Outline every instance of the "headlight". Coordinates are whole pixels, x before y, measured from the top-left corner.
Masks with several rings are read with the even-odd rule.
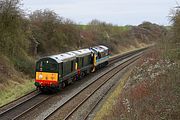
[[[39,75],[39,79],[42,79],[43,77],[43,75]]]

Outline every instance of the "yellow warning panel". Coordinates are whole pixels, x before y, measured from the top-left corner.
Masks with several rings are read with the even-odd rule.
[[[36,72],[36,80],[47,80],[54,81],[58,81],[58,73],[54,73],[42,72]]]

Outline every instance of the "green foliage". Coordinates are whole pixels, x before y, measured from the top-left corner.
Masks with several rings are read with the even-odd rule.
[[[29,24],[28,20],[24,18],[23,12],[20,8],[20,1],[18,0],[5,0],[1,1],[0,2],[0,48],[1,54],[3,54],[11,59],[14,64],[15,68],[20,71],[22,71],[25,73],[31,74],[32,76],[33,69],[29,66],[33,66],[33,64],[32,60],[28,59],[30,58],[27,54],[29,50],[29,45],[30,41],[28,39],[30,33],[29,32],[27,28],[28,28]]]
[[[174,42],[178,42],[179,44],[180,40],[180,9],[177,9],[172,12],[174,12],[171,18],[171,20],[173,23],[174,39],[175,37]]]
[[[35,64],[34,59],[33,59],[26,54],[27,53],[22,53],[22,54],[16,57],[12,58],[12,62],[14,63],[14,68],[15,66],[16,70],[24,72],[26,74],[28,74],[32,77],[34,77]]]
[[[1,51],[9,56],[15,56],[18,51],[19,53],[19,48],[27,49],[28,43],[26,38],[25,37],[25,33],[22,28],[23,28],[23,23],[24,23],[22,11],[19,7],[20,2],[19,1],[19,0],[4,0],[0,2],[0,38],[0,49]]]
[[[60,17],[55,13],[52,11],[47,9],[43,11],[41,10],[34,11],[30,16],[31,25],[32,35],[34,39],[38,41],[39,45],[38,46],[38,53],[43,54],[49,54],[56,53],[60,51],[62,52],[65,49],[70,45],[69,43],[76,43],[79,37],[79,32],[73,22],[67,19],[66,20]],[[76,44],[71,44],[71,46],[72,47],[76,47]]]
[[[175,56],[172,56],[175,58],[179,60],[180,60],[180,9],[177,9],[174,16],[172,17],[173,25],[174,37],[173,41],[172,45],[173,43],[172,47],[174,50]]]
[[[167,31],[168,30],[167,34],[166,34],[164,38],[163,36],[163,39],[160,44],[162,49],[163,49],[163,56],[174,61],[179,61],[180,63],[179,59],[180,61],[180,9],[179,8],[175,9],[172,13],[172,17],[171,18],[172,26],[170,30],[168,27]]]

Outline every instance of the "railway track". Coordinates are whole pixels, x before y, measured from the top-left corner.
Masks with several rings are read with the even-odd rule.
[[[135,54],[145,50],[149,48],[150,47],[145,47],[147,48],[138,49],[140,50],[132,51],[127,53],[121,54],[123,55],[118,55],[114,57],[111,57],[109,60],[109,65],[113,64],[117,62],[127,58]]]
[[[15,105],[5,110],[0,113],[0,120],[5,120],[16,119],[26,113],[31,110],[37,106],[41,104],[46,100],[50,98],[50,96],[48,95],[40,94],[42,93],[38,92],[29,98],[23,101],[22,101]]]
[[[96,101],[91,108],[92,109],[88,109],[88,110],[84,116],[80,116],[83,118],[80,120],[86,120],[88,117],[96,107],[98,104],[107,94],[114,85],[115,84],[111,85],[111,87],[109,87],[106,91],[101,97],[101,98]],[[64,120],[66,120],[70,119],[75,112],[84,104],[85,104],[85,102],[89,99],[90,99],[91,96],[94,95],[95,92],[99,90],[100,86],[101,87],[106,83],[108,82],[106,80],[105,83],[104,83],[98,87],[94,92],[93,90],[93,93],[89,95],[86,99],[83,99],[85,100],[81,102],[76,108],[72,110],[72,112],[65,117]],[[119,72],[130,64],[137,60],[138,59],[140,58],[137,58],[135,59],[129,63],[127,64],[117,71],[116,72],[116,73],[111,76],[108,80],[109,80],[113,77]]]
[[[139,59],[139,56],[136,56],[123,63],[118,65],[102,75],[103,76],[98,77],[95,81],[90,84],[83,89],[68,100],[61,106],[55,110],[44,119],[58,119],[65,120],[70,119],[75,112],[93,95],[104,85],[113,77],[123,69],[129,65],[134,62],[138,59]],[[91,112],[96,106],[98,103],[103,97],[102,95],[102,98],[96,102],[96,103],[92,109],[90,109],[84,117],[82,115],[80,116],[84,118],[80,118],[83,120],[86,119]],[[105,96],[106,94],[112,86],[110,87],[109,87],[104,95]]]
[[[38,91],[36,90],[34,90],[18,98],[17,99],[6,104],[1,106],[0,109],[0,114],[10,108],[10,106],[14,106],[18,104],[16,103],[20,103],[21,100],[21,102],[31,98],[32,96],[36,95]]]
[[[26,99],[22,100],[19,101],[22,101],[18,103],[17,100],[18,101],[19,99],[23,99],[24,96],[15,101],[11,102],[10,104],[12,104],[13,102],[17,102],[17,103],[15,105],[11,106],[8,108],[9,104],[5,105],[6,106],[0,107],[0,120],[18,119],[21,118],[27,113],[31,111],[39,106],[52,97],[52,95],[45,95],[40,93],[36,91],[36,94],[34,94]],[[71,100],[75,100],[75,98],[79,98],[77,96],[82,94],[82,90],[84,95],[85,91],[88,96],[92,96],[86,91],[90,91],[92,95],[93,94],[92,90],[93,92],[94,87],[92,87],[93,89],[86,90],[88,89],[86,88],[91,88],[90,86],[94,85],[97,87],[95,88],[100,88],[104,84],[109,80],[107,80],[103,82],[99,80],[96,81],[98,82],[93,82],[75,95],[71,98],[68,101],[53,112],[45,117],[45,119],[48,119],[58,111],[60,109],[65,107],[62,106],[65,106]],[[131,52],[127,54],[121,55],[123,56],[118,56],[111,58],[110,59],[110,65],[117,62],[117,61],[125,59],[131,56],[144,50],[146,49],[142,49],[135,52]],[[69,112],[69,117],[68,114],[63,114],[67,116],[64,116],[63,119],[67,119],[71,117],[70,116],[75,112],[77,108],[78,110],[78,106],[82,106],[80,104],[75,106],[74,106],[72,110],[72,107],[71,106],[71,112]],[[116,73],[118,66],[108,71],[114,71],[114,73]],[[98,78],[105,78],[108,76],[104,77],[102,77],[109,73],[105,73],[105,74]],[[126,61],[120,65],[119,66],[123,66],[121,65],[127,63],[127,61]],[[109,79],[115,75],[113,75],[108,77]],[[86,95],[84,98],[88,99],[88,97]],[[95,91],[94,89],[94,94],[98,89]],[[4,107],[7,109],[3,110]],[[100,85],[100,83],[104,83],[102,84]],[[99,87],[96,86],[98,86],[99,84]],[[85,99],[84,102],[86,101]]]

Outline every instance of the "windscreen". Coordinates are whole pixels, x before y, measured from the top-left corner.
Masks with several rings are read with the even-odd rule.
[[[45,72],[58,72],[58,64],[55,62],[51,60],[47,60],[49,59],[45,60],[41,60],[36,63],[36,71]]]

